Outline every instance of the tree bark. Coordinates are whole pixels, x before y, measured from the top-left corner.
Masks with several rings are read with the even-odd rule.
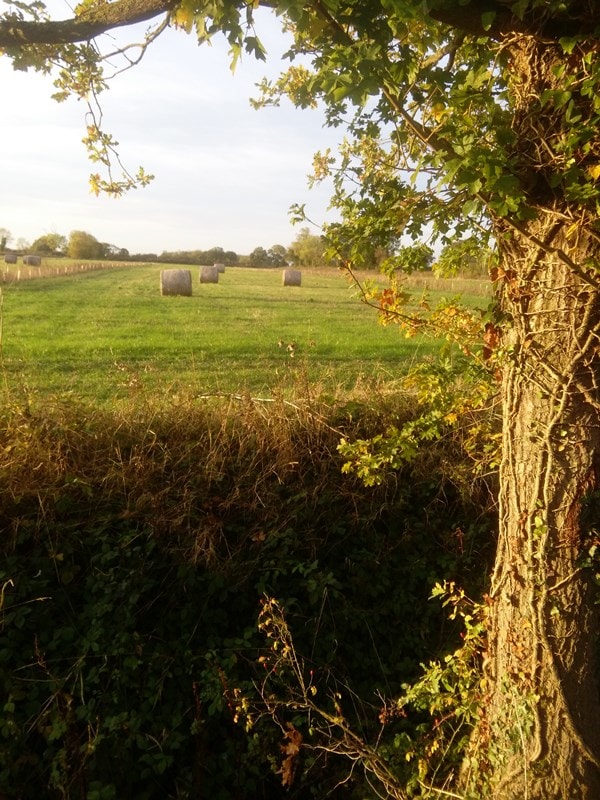
[[[515,145],[510,160],[527,193],[530,218],[526,221],[494,220],[499,259],[496,289],[502,324],[503,457],[500,470],[499,539],[487,610],[488,646],[484,668],[481,718],[471,742],[473,759],[467,762],[465,783],[475,787],[475,796],[503,800],[591,800],[600,798],[600,703],[597,659],[599,624],[593,571],[582,564],[593,542],[581,518],[587,499],[600,489],[600,243],[595,205],[578,199],[567,182],[574,163],[583,176],[597,158],[597,137],[580,146],[564,106],[538,99],[563,90],[569,77],[572,97],[583,124],[595,114],[586,96],[575,94],[586,57],[595,52],[595,39],[579,43],[568,59],[558,42],[527,34],[511,36],[505,43],[510,68],[508,89]]]
[[[599,246],[594,236],[570,235],[559,213],[545,212],[527,232],[500,231],[502,265],[498,287],[502,313],[509,319],[504,342],[506,363],[503,379],[503,457],[501,466],[500,519],[497,557],[489,595],[487,660],[485,665],[483,715],[472,744],[478,755],[467,779],[482,796],[502,800],[571,800],[600,798],[600,706],[597,665],[598,618],[591,575],[579,562],[590,544],[580,518],[585,497],[598,488],[600,429],[600,361],[600,295],[597,276],[576,267],[592,257],[598,264]]]
[[[148,21],[169,11],[175,6],[175,0],[116,0],[110,3],[101,3],[76,17],[64,20],[51,20],[35,21],[23,20],[15,16],[0,20],[0,47],[11,48],[40,44],[47,45],[61,45],[88,41],[112,29]]]

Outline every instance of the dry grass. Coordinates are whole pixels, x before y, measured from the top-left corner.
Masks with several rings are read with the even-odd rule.
[[[451,295],[464,295],[474,297],[491,297],[491,284],[490,280],[475,278],[438,278],[431,273],[414,274],[406,277],[405,282],[407,288],[434,291],[442,291]]]
[[[42,259],[41,265],[37,267],[28,266],[17,262],[12,262],[5,261],[4,268],[0,270],[0,283],[8,285],[25,281],[39,279],[72,276],[100,270],[121,269],[128,265],[113,262],[70,261],[66,259]]]
[[[0,528],[17,536],[22,519],[35,507],[38,526],[47,532],[59,507],[72,505],[75,524],[81,521],[82,508],[92,503],[95,517],[130,519],[137,527],[144,526],[195,563],[227,564],[239,549],[261,541],[271,527],[297,529],[297,517],[309,511],[315,527],[331,525],[330,508],[323,498],[335,496],[351,508],[368,505],[383,511],[397,486],[394,474],[381,487],[365,488],[355,476],[341,474],[343,459],[337,449],[342,435],[348,439],[367,438],[413,418],[418,408],[414,396],[397,384],[369,381],[333,395],[310,385],[298,386],[294,402],[279,394],[264,398],[241,395],[179,396],[176,403],[149,401],[103,410],[66,401],[37,401],[25,406],[6,400],[0,413],[0,476],[4,491],[0,497]],[[459,439],[425,447],[419,463],[410,468],[441,483],[455,481],[451,473],[465,460]]]
[[[363,434],[378,424],[377,417],[395,406],[397,413],[406,413],[407,399],[388,398],[388,407],[359,414],[360,399],[358,391],[355,400],[336,403],[305,393],[303,401],[291,402],[279,396],[265,399],[236,395],[181,399],[177,404],[122,407],[112,412],[61,402],[25,407],[6,401],[0,419],[0,479],[4,488],[0,501],[0,528],[17,536],[25,509],[37,508],[37,525],[47,530],[60,504],[72,503],[75,516],[80,515],[82,506],[93,496],[97,514],[146,522],[157,536],[165,537],[195,562],[225,562],[237,549],[262,536],[270,520],[282,527],[282,493],[292,485],[302,494],[302,507],[319,506],[322,492],[346,492],[349,504],[364,489],[352,478],[340,474],[342,460],[336,449],[341,435]],[[240,528],[239,520],[260,518],[262,530]],[[294,523],[295,504],[289,505],[290,525]]]

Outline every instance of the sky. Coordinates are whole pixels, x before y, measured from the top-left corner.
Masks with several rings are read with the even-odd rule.
[[[19,238],[31,242],[48,232],[68,236],[72,230],[85,230],[99,240],[138,254],[220,247],[245,255],[258,246],[291,245],[300,229],[290,223],[289,208],[294,203],[305,204],[308,216],[318,224],[334,217],[327,209],[331,186],[308,187],[313,152],[337,145],[343,133],[325,128],[323,110],[298,110],[285,100],[279,108],[252,109],[248,98],[258,95],[255,86],[264,76],[277,77],[287,43],[273,14],[261,9],[258,34],[268,50],[267,64],[246,56],[231,74],[227,43],[218,39],[212,46],[198,45],[193,35],[169,29],[153,44],[140,64],[113,79],[110,90],[101,95],[104,125],[120,144],[119,153],[132,173],[141,165],[156,177],[148,187],[129,192],[117,199],[90,194],[88,178],[98,167],[90,162],[81,140],[85,133],[85,104],[72,98],[60,104],[50,98],[55,89],[49,76],[14,71],[8,58],[0,58],[1,113],[0,118],[0,227],[10,230],[13,247]],[[118,41],[140,41],[148,25],[124,29]],[[54,18],[67,18],[72,15],[63,0],[52,0]]]

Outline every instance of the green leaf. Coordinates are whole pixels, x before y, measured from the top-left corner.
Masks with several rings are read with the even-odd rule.
[[[512,3],[511,8],[512,13],[519,19],[523,19],[524,16],[530,4],[530,0],[518,0]]]
[[[571,54],[577,44],[578,39],[570,37],[563,37],[559,39],[559,43],[563,50],[567,54]]]
[[[487,31],[491,28],[494,21],[496,17],[496,11],[485,11],[481,16],[483,29]]]
[[[236,68],[242,52],[242,48],[239,44],[235,44],[231,46],[229,53],[231,57],[230,68],[231,72],[235,73]]]
[[[462,209],[462,213],[467,217],[480,212],[481,204],[479,200],[475,199],[469,199],[463,204]]]

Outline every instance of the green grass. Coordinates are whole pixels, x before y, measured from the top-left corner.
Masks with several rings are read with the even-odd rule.
[[[102,404],[148,395],[172,398],[181,392],[199,394],[246,392],[262,394],[278,391],[297,391],[299,384],[317,384],[327,390],[398,376],[411,363],[435,352],[439,345],[431,341],[403,338],[397,328],[378,326],[376,311],[361,304],[343,275],[335,271],[303,270],[302,287],[282,287],[280,270],[228,268],[216,284],[199,284],[197,268],[192,268],[194,297],[161,297],[159,289],[160,265],[135,266],[3,284],[2,291],[2,364],[5,387],[11,395],[21,392],[43,395],[69,395]],[[295,343],[293,358],[286,346]]]

